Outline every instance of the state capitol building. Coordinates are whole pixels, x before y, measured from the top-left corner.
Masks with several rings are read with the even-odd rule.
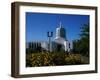
[[[70,51],[72,47],[71,43],[69,42],[66,36],[67,36],[66,33],[66,29],[62,26],[61,22],[60,22],[58,27],[57,27],[55,31],[56,31],[56,33],[55,35],[54,33],[55,37],[53,40],[47,41],[37,41],[39,42],[35,41],[27,43],[26,44],[26,48],[28,49],[29,48],[33,50],[33,51],[40,48],[47,51],[51,51],[50,52],[63,50],[64,51],[70,52]],[[48,36],[48,38],[49,38],[49,37]]]

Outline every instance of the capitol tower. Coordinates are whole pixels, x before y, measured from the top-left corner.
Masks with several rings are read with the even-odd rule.
[[[57,48],[59,50],[63,49],[64,50],[69,52],[70,48],[70,44],[67,39],[66,36],[67,36],[66,33],[66,29],[63,27],[61,22],[60,22],[58,27],[56,29],[56,35],[55,40],[54,40],[57,45],[56,49]]]
[[[66,39],[66,31],[64,27],[63,29],[62,23],[61,25],[61,21],[58,28],[56,28],[56,38],[55,39],[61,38]]]

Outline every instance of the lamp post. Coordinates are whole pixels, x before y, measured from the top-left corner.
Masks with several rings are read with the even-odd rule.
[[[49,53],[51,50],[51,37],[53,36],[53,32],[49,32],[48,30],[47,35],[47,36],[49,40]]]

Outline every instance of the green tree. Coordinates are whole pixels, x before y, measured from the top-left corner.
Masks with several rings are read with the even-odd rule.
[[[82,54],[86,56],[89,56],[89,24],[85,24],[81,27],[81,31],[79,35],[80,35],[80,38],[76,40],[73,41],[73,52],[77,52]]]
[[[82,53],[87,56],[89,56],[89,24],[84,24],[81,30],[80,39],[80,47],[81,53]]]
[[[80,44],[80,40],[74,40],[73,43],[73,52],[76,53],[80,53],[79,44]]]

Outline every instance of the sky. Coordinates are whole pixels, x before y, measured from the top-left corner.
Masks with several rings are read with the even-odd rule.
[[[66,36],[67,40],[71,41],[79,38],[79,35],[81,31],[81,27],[85,24],[88,24],[89,22],[89,15],[83,15],[67,14],[58,14],[44,13],[40,13],[26,12],[26,42],[35,41],[47,41],[48,39],[47,34],[48,30],[50,33],[52,30],[53,34],[52,40],[54,40],[54,39],[56,35],[55,36],[56,30],[56,28],[59,27],[60,21],[62,24],[63,28],[67,29],[66,30]]]

